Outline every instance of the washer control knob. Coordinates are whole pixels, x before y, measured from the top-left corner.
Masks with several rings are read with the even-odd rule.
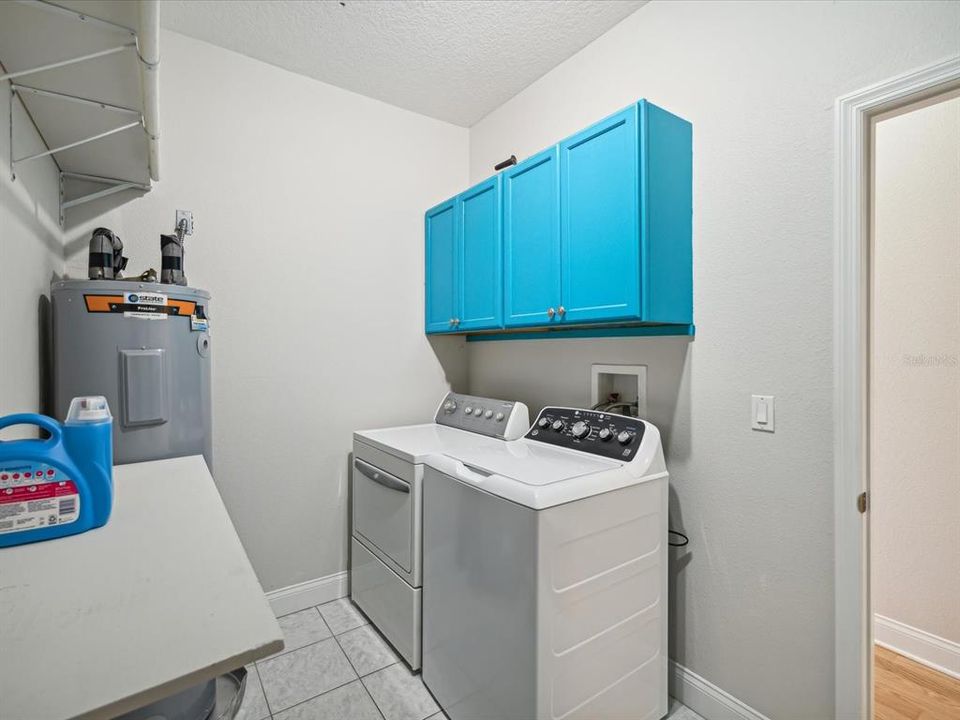
[[[493,415],[493,411],[489,409],[485,411],[484,416],[486,419],[490,419]]]
[[[563,421],[558,419],[559,420],[554,421],[551,426],[553,430],[559,432],[564,429],[564,425]]]
[[[504,420],[505,416],[503,412],[499,412],[496,414],[496,418],[495,418],[497,422],[501,422]]]
[[[471,406],[467,406],[464,411],[467,415],[471,415],[473,413],[473,409]]]
[[[444,403],[443,408],[444,412],[448,414],[453,413],[457,408],[457,404],[454,400],[449,400]]]
[[[545,428],[552,423],[547,417],[542,417],[538,420],[537,424],[539,428]]]
[[[611,439],[613,434],[609,428],[603,428],[599,431],[598,436],[600,440],[605,442]]]
[[[618,442],[623,445],[628,445],[632,442],[633,438],[633,434],[627,431],[621,431],[617,436]]]
[[[589,434],[590,430],[590,426],[583,421],[577,421],[572,428],[572,434],[575,438],[579,439],[583,438]]]

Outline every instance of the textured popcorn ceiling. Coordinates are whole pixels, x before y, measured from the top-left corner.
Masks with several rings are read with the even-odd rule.
[[[169,0],[161,4],[162,23],[166,28],[337,86],[458,125],[470,126],[644,4],[645,0],[365,0],[269,1]]]

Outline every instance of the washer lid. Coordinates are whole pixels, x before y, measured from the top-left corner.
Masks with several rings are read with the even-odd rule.
[[[506,441],[485,437],[472,432],[432,423],[359,431],[354,432],[354,440],[371,445],[389,454],[411,463],[418,464],[423,463],[428,455],[435,453],[456,453],[461,449],[489,444],[501,445]]]
[[[642,476],[628,470],[622,462],[583,453],[552,447],[523,439],[494,446],[474,446],[461,449],[454,453],[437,453],[426,458],[427,465],[459,481],[533,509],[542,509],[592,496],[652,479],[661,475]]]
[[[522,441],[491,447],[468,447],[456,453],[444,452],[444,454],[455,457],[467,466],[488,474],[496,474],[530,486],[542,486],[622,466],[621,462],[597,456],[546,446],[540,443]]]

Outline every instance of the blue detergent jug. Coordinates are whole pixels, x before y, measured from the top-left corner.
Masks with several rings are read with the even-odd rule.
[[[47,416],[29,413],[0,417],[0,429],[15,425],[36,425],[48,431],[51,437],[45,440],[31,439],[0,441],[0,548],[76,534],[104,525],[110,517],[113,499],[112,460],[112,418],[105,397],[77,397],[71,403],[66,421],[62,424]]]

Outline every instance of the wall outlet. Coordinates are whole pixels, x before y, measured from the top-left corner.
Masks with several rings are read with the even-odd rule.
[[[185,235],[193,235],[193,218],[192,211],[186,210],[176,210],[176,221],[175,228],[179,228],[182,220],[186,219],[186,224]]]
[[[769,432],[775,432],[775,397],[764,395],[752,395],[752,401],[751,405],[752,413],[752,429],[755,430]]]

